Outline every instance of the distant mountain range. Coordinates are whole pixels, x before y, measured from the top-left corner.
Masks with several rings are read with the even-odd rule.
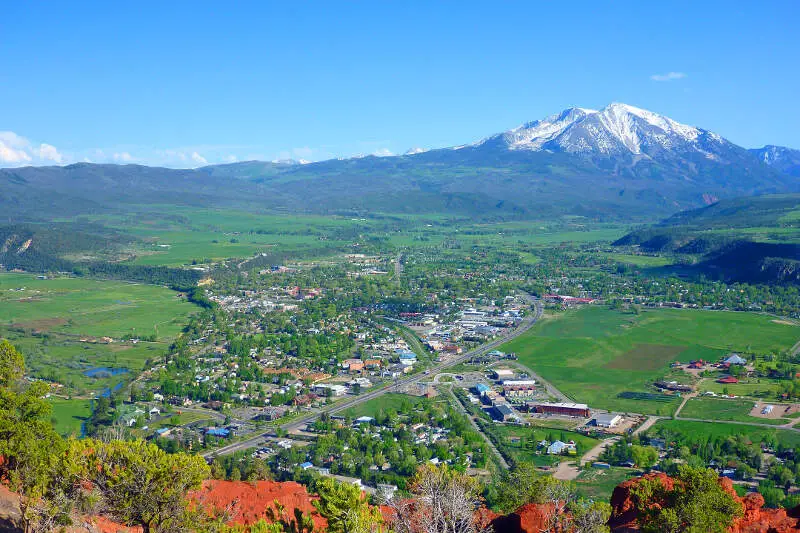
[[[600,219],[634,220],[651,219],[730,197],[800,191],[799,151],[769,146],[755,151],[742,148],[718,135],[633,106],[614,103],[600,110],[573,108],[467,145],[433,150],[413,149],[401,156],[383,157],[371,156],[313,163],[290,161],[261,162],[255,161],[182,170],[126,165],[75,164],[64,167],[31,167],[0,170],[0,206],[11,221],[124,208],[153,203],[240,208],[251,210],[353,214],[386,213],[441,213],[484,218],[539,218],[568,214]]]

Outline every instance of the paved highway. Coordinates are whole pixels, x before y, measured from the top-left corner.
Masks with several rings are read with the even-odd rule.
[[[521,335],[531,328],[542,315],[543,309],[541,302],[529,295],[525,296],[532,305],[533,310],[515,329],[475,349],[447,361],[435,364],[428,369],[428,373],[418,373],[372,390],[353,398],[338,402],[334,405],[315,409],[308,414],[302,417],[282,425],[281,428],[290,432],[304,427],[325,412],[335,414],[398,389],[404,386],[431,379],[432,376],[448,368],[462,363],[474,357],[482,355],[496,349],[503,344]],[[240,450],[256,447],[267,438],[275,435],[271,433],[261,433],[250,438],[203,454],[204,458],[230,454]]]

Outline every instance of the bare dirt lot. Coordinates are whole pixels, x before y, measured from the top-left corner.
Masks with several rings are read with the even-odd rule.
[[[756,402],[749,414],[754,417],[773,419],[784,418],[795,413],[800,412],[800,404],[789,404],[773,403],[758,401],[760,402]],[[767,413],[764,412],[765,408],[771,405],[772,407],[771,411]]]

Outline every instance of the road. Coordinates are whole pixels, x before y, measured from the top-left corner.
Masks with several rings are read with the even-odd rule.
[[[307,415],[282,425],[281,429],[290,432],[305,426],[325,412],[329,414],[335,414],[381,396],[389,392],[398,390],[402,387],[423,381],[444,370],[462,363],[474,357],[485,354],[496,349],[503,344],[525,333],[541,318],[543,311],[543,306],[540,301],[527,294],[526,298],[533,307],[532,312],[513,330],[475,349],[447,361],[435,364],[428,369],[428,373],[418,373],[372,390],[353,398],[338,402],[332,406],[314,409]],[[243,441],[237,442],[221,448],[204,453],[203,457],[208,457],[231,454],[237,451],[254,447],[266,437],[272,436],[272,433],[261,433]]]
[[[454,393],[451,385],[448,389],[448,391],[452,398],[452,400],[456,407],[467,419],[478,434],[481,435],[491,451],[493,452],[501,466],[507,470],[510,468],[506,460],[491,440],[478,425],[473,415],[468,412]]]

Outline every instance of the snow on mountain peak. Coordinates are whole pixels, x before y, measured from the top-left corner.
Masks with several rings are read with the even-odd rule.
[[[427,150],[429,149],[418,147],[413,147],[406,151],[404,155],[414,155],[424,153],[430,150]]]
[[[490,142],[500,142],[510,150],[552,151],[574,153],[598,153],[602,154],[623,153],[640,154],[660,149],[664,150],[682,147],[694,147],[704,131],[694,127],[679,123],[667,117],[623,103],[612,103],[600,110],[573,107],[540,120],[527,123],[508,131],[482,140],[471,146],[477,146]],[[719,137],[709,133],[708,140],[721,141]]]

